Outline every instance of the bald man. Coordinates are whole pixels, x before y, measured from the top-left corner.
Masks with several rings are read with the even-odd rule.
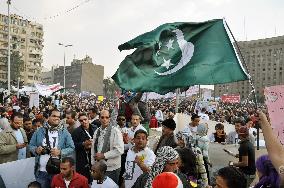
[[[101,160],[106,163],[107,167],[106,176],[110,177],[117,185],[118,183],[121,166],[121,155],[123,154],[124,150],[124,144],[122,134],[118,128],[116,126],[116,117],[113,117],[111,122],[109,111],[105,110],[103,110],[100,114],[100,119],[101,125],[95,132],[93,138],[93,144],[91,150],[91,155],[92,165],[94,165],[97,161],[101,161]]]

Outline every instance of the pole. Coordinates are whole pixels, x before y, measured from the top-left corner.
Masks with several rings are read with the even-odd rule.
[[[64,78],[64,84],[63,82],[64,88],[64,95],[66,95],[66,89],[65,91],[66,83],[66,74],[65,70],[66,72],[65,67],[66,69],[65,64],[65,48],[64,51],[64,69],[63,70],[64,74],[63,72],[64,76],[63,74]]]
[[[176,91],[176,105],[175,112],[178,113],[179,97],[179,90],[181,89],[177,88]]]
[[[236,40],[235,39],[234,35],[233,35],[231,30],[226,22],[225,23],[236,45],[236,49],[237,49],[240,55],[242,62],[243,60],[243,64],[244,64],[249,76],[249,82],[252,88],[254,98],[255,106],[256,111],[258,108],[256,93],[252,78],[251,77],[249,73],[248,67],[247,66],[245,62],[245,60],[242,54],[239,46]],[[256,125],[255,124],[257,131],[257,150],[259,150],[259,131],[260,125],[259,127],[258,121]]]
[[[10,87],[11,77],[10,73],[11,75],[10,64],[11,64],[10,61],[10,8],[11,0],[9,0],[7,1],[8,7],[8,95],[10,95],[11,88]]]
[[[18,77],[17,86],[18,89],[17,94],[17,99],[19,99],[19,91],[20,87],[19,89],[20,81],[20,77]]]

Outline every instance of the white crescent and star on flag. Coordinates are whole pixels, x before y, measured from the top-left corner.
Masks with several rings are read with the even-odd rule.
[[[164,72],[158,72],[155,70],[154,70],[157,75],[163,76],[172,74],[176,72],[185,66],[189,63],[193,55],[194,51],[194,46],[191,42],[187,42],[184,38],[183,32],[181,30],[177,29],[173,30],[173,31],[176,35],[178,46],[180,48],[182,55],[182,56],[180,60],[173,68],[169,69],[173,64],[171,63],[171,59],[165,59],[163,56],[163,62],[165,63],[161,64],[161,66],[166,68],[168,70]],[[166,45],[168,51],[176,49],[173,46],[174,39],[169,39]],[[159,56],[160,54],[160,50],[162,46],[162,43],[160,42],[158,43],[159,47],[158,51],[156,52],[156,56]]]

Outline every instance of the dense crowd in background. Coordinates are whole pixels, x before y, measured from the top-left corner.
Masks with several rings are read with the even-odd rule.
[[[75,94],[63,94],[39,98],[39,106],[29,108],[29,99],[23,96],[18,100],[16,96],[6,97],[0,107],[0,164],[30,157],[35,157],[35,182],[31,182],[30,187],[153,187],[201,187],[224,187],[237,188],[248,187],[256,177],[257,171],[259,180],[253,187],[280,187],[279,164],[274,161],[267,154],[255,160],[254,146],[256,135],[256,125],[267,126],[268,122],[265,115],[261,112],[257,112],[255,104],[230,104],[219,101],[216,109],[196,109],[196,100],[188,98],[180,99],[177,111],[191,116],[189,125],[182,131],[175,132],[177,125],[173,119],[176,113],[176,99],[142,100],[142,93],[132,94],[124,93],[115,99],[99,101],[96,96],[82,96]],[[213,178],[209,170],[212,165],[208,151],[210,141],[222,144],[232,144],[239,143],[239,154],[228,153],[236,157],[236,162],[232,161],[227,167],[219,169]],[[162,135],[154,148],[147,147],[149,129],[162,127]],[[214,134],[208,135],[208,124],[199,122],[202,120],[211,120],[216,122]],[[224,133],[224,123],[229,123],[235,125],[235,131],[228,133]],[[258,105],[258,109],[267,112],[264,105]],[[4,181],[0,182],[0,187],[5,185]],[[52,168],[48,165],[53,164],[57,167]],[[27,185],[22,185],[18,187],[27,187]]]

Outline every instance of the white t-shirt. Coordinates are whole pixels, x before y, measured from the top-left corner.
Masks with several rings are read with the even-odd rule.
[[[64,179],[65,184],[67,188],[68,188],[71,181],[66,180]]]
[[[125,165],[125,171],[124,175],[125,185],[126,188],[134,186],[133,185],[137,179],[143,172],[139,166],[134,162],[136,156],[143,156],[144,158],[144,164],[148,167],[152,166],[155,160],[155,156],[156,157],[153,151],[147,147],[145,149],[137,153],[134,152],[133,149],[129,149],[127,155]]]
[[[58,144],[58,131],[48,131],[49,141],[51,149],[52,148],[57,148]],[[46,171],[46,165],[49,159],[50,155],[48,154],[44,155],[41,155],[40,158],[40,166],[39,170],[42,171]],[[45,136],[42,142],[42,146],[47,146],[46,141],[46,139]]]
[[[102,184],[99,184],[98,185],[97,180],[93,180],[91,188],[119,188],[119,187],[111,178],[107,177],[106,178]]]

